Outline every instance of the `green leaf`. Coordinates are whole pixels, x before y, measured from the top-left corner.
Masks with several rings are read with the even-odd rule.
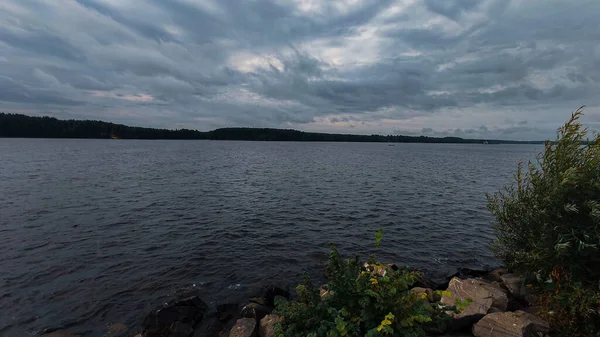
[[[378,248],[382,239],[382,236],[383,230],[381,227],[377,232],[375,238],[375,243],[374,247],[377,248]]]

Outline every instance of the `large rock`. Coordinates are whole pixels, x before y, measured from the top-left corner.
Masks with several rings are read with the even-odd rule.
[[[520,299],[525,299],[527,295],[527,289],[524,278],[518,275],[514,274],[504,274],[500,277],[502,282],[513,296]]]
[[[488,278],[492,280],[492,281],[501,282],[503,282],[502,281],[501,277],[508,272],[507,271],[505,268],[497,268],[488,273]]]
[[[193,328],[201,321],[207,309],[207,305],[198,297],[191,297],[186,299],[180,300],[152,312],[145,318],[142,325],[144,337],[187,337],[193,332]]]
[[[543,336],[549,332],[550,328],[547,322],[531,314],[521,311],[514,312],[494,313],[486,316],[473,326],[472,333],[477,337],[518,337]]]
[[[115,323],[110,326],[107,334],[109,337],[113,337],[120,336],[126,334],[128,328],[127,327],[124,323]]]
[[[438,302],[441,300],[441,296],[430,288],[416,287],[415,287],[411,289],[411,292],[418,294],[420,296],[430,302],[435,303],[433,302]]]
[[[225,330],[227,335],[230,330],[224,326],[227,321],[223,322],[219,320],[219,312],[213,313],[212,312],[205,315],[202,321],[199,325],[194,328],[194,334],[191,336],[198,337],[216,337],[221,331]]]
[[[238,314],[239,310],[239,304],[235,303],[227,303],[223,304],[220,304],[216,306],[219,321],[224,322],[232,318]]]
[[[493,311],[504,311],[507,309],[508,299],[506,291],[488,281],[477,279],[460,279],[455,276],[450,282],[446,292],[450,292],[450,296],[443,296],[440,302],[446,305],[455,305],[457,300],[465,301],[471,299],[472,301],[462,312],[454,315],[454,321],[451,325],[451,328],[459,328],[477,321],[490,312],[490,308]]]
[[[290,292],[282,288],[278,287],[274,285],[270,285],[266,287],[261,297],[265,300],[265,304],[268,306],[274,306],[275,302],[275,297],[278,296],[282,296],[288,299],[291,297]]]
[[[254,302],[250,302],[250,303],[243,307],[240,313],[241,317],[248,318],[254,318],[258,322],[272,311],[271,307]]]
[[[230,331],[229,337],[256,337],[256,320],[252,318],[242,318],[237,320],[235,324]]]
[[[266,316],[260,321],[259,330],[259,336],[262,337],[275,337],[274,325],[283,321],[283,317],[277,315],[271,314]]]
[[[194,327],[191,324],[178,321],[172,324],[169,328],[169,332],[168,336],[171,337],[186,337],[191,336],[194,331]]]
[[[450,280],[453,278],[457,277],[461,279],[478,278],[482,278],[489,274],[490,270],[488,269],[480,269],[466,268],[462,267],[460,268],[455,269],[457,270],[452,271],[448,274],[447,279]]]

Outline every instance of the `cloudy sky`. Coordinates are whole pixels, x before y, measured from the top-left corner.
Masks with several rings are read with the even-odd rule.
[[[348,133],[451,135],[473,138],[533,139],[554,137],[556,128],[580,105],[588,105],[584,122],[595,129],[600,129],[600,1],[592,0],[76,0],[0,0],[0,111],[70,118],[97,119],[140,126],[205,129],[229,126],[281,127],[305,130]]]

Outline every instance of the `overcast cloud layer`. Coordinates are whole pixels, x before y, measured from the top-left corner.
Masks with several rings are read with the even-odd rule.
[[[600,0],[587,0],[234,0],[1,0],[0,5],[0,102],[2,111],[71,118],[99,119],[132,125],[206,130],[227,126],[283,127],[314,131],[361,133],[451,135],[473,138],[536,139],[554,137],[556,128],[580,105],[587,104],[585,123],[600,130]]]

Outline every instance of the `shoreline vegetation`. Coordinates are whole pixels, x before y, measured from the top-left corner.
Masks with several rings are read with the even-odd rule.
[[[198,296],[176,301],[154,310],[147,315],[140,327],[128,332],[126,327],[108,336],[121,337],[192,337],[196,336],[223,337],[371,337],[389,336],[400,337],[466,336],[487,337],[600,337],[600,136],[581,146],[588,132],[578,122],[582,112],[581,107],[559,131],[555,142],[546,141],[544,152],[539,154],[537,162],[519,166],[513,184],[488,197],[488,207],[494,218],[492,226],[496,236],[491,248],[505,266],[491,270],[460,269],[443,283],[436,284],[418,271],[377,261],[376,256],[383,234],[381,230],[377,232],[372,253],[365,262],[358,257],[344,259],[333,244],[325,268],[326,283],[315,285],[308,275],[293,294],[289,289],[268,285],[262,292],[242,303],[224,303],[211,310]],[[45,335],[51,337],[76,337],[68,332],[55,331]]]
[[[205,132],[187,129],[171,130],[128,126],[101,121],[87,120],[61,120],[51,117],[41,117],[16,114],[0,113],[0,138],[65,138],[88,139],[150,139],[179,140],[228,140],[261,141],[342,142],[371,142],[394,143],[448,143],[471,144],[543,144],[543,141],[519,141],[484,139],[468,139],[457,137],[439,137],[392,135],[373,135],[339,134],[308,132],[289,129],[261,128],[222,128]]]

